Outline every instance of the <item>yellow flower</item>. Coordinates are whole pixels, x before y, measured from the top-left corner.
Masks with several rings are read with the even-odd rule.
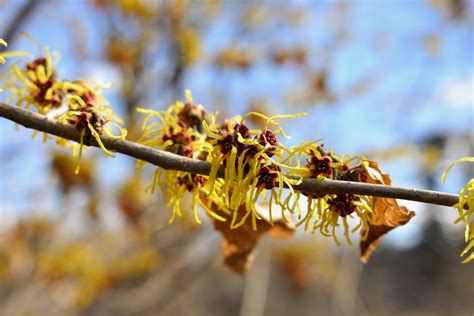
[[[6,57],[22,57],[20,56],[26,57],[30,57],[30,55],[24,52],[18,51],[15,51],[11,52],[0,52],[0,63],[2,64],[6,62],[5,56]],[[8,46],[8,44],[4,39],[0,38],[0,45],[2,45],[6,47]]]
[[[138,142],[147,146],[167,151],[190,158],[203,159],[200,155],[204,154],[210,150],[210,146],[206,141],[206,136],[199,131],[205,115],[202,105],[194,103],[190,91],[186,89],[186,102],[177,101],[164,111],[157,111],[139,108],[136,110],[146,115],[142,125],[143,133]],[[192,194],[192,209],[196,222],[200,223],[197,213],[197,205],[201,205],[210,216],[220,220],[223,220],[205,205],[202,192],[206,192],[210,199],[217,201],[218,197],[208,193],[206,177],[173,170],[164,170],[156,167],[149,190],[153,193],[156,187],[168,197],[168,205],[172,207],[173,212],[170,222],[177,218],[182,217],[182,202],[187,191]],[[139,167],[143,166],[143,162],[138,162]]]
[[[209,178],[210,193],[214,191],[216,183],[221,183],[222,190],[221,195],[227,208],[234,212],[230,225],[232,229],[242,226],[251,214],[253,230],[257,230],[257,219],[261,219],[255,207],[261,197],[266,205],[267,201],[266,190],[270,190],[269,206],[270,222],[272,220],[271,204],[281,205],[283,217],[286,210],[292,212],[296,206],[300,215],[299,205],[296,201],[298,194],[293,190],[292,185],[297,184],[298,180],[288,178],[283,175],[282,169],[296,169],[277,160],[284,160],[284,153],[288,151],[276,138],[280,135],[286,137],[277,120],[281,118],[294,118],[305,114],[285,115],[267,117],[259,113],[251,112],[243,116],[237,116],[230,119],[221,126],[215,124],[216,116],[212,117],[210,125],[203,121],[204,129],[208,137],[208,141],[213,147],[207,156],[211,166]],[[245,123],[245,118],[251,115],[262,117],[267,121],[262,130],[250,130]],[[244,204],[247,212],[237,221],[238,210]],[[283,185],[289,188],[290,194],[286,199],[282,200]],[[224,179],[217,179],[217,174],[222,164],[224,168]],[[293,197],[294,203],[290,208],[289,201]],[[273,125],[277,129],[271,130],[269,125]]]
[[[183,172],[156,169],[150,191],[154,191],[157,184],[162,192],[168,195],[168,203],[173,206],[173,214],[171,221],[181,216],[181,202],[186,191],[193,195],[192,208],[198,223],[196,205],[200,204],[212,217],[217,218],[217,214],[213,213],[209,205],[217,205],[221,212],[233,214],[230,227],[236,228],[244,224],[251,214],[254,230],[259,217],[254,206],[259,202],[274,204],[281,204],[285,210],[299,208],[298,202],[289,207],[289,198],[282,199],[283,185],[289,187],[291,192],[290,197],[297,197],[292,185],[299,182],[283,175],[282,169],[291,167],[276,161],[283,159],[284,147],[277,139],[278,135],[286,136],[276,120],[281,118],[301,116],[298,115],[267,117],[255,112],[232,118],[222,126],[216,124],[216,115],[211,116],[210,122],[205,120],[205,112],[202,106],[194,103],[190,92],[186,90],[186,103],[177,102],[164,111],[137,109],[146,116],[143,122],[143,134],[139,142],[145,145],[169,151],[186,157],[209,161],[212,167],[209,177],[190,175]],[[250,115],[263,116],[267,122],[263,130],[250,130],[243,121]],[[237,211],[243,204],[248,212],[237,220]],[[224,168],[224,178],[220,179],[216,176],[222,164]],[[270,190],[270,195],[268,200],[265,190]],[[275,126],[274,130],[270,130],[269,125]]]
[[[23,106],[28,109],[33,105],[40,114],[45,114],[50,110],[54,108],[59,108],[62,104],[63,96],[60,89],[61,82],[57,80],[54,70],[50,54],[47,48],[44,49],[45,56],[37,58],[28,62],[21,60],[9,67],[5,73],[6,79],[3,88],[10,91],[11,96],[9,100],[16,100],[16,105]]]
[[[471,250],[471,253],[463,260],[463,264],[474,260],[474,251],[472,251],[474,247],[474,222],[473,218],[474,212],[474,178],[468,181],[468,182],[460,192],[459,197],[459,201],[453,207],[457,210],[459,214],[459,218],[454,223],[464,222],[466,226],[465,231],[465,240],[468,244],[461,254],[461,257],[466,256]],[[459,163],[464,162],[474,162],[474,157],[464,157],[455,161],[447,167],[442,176],[442,182],[445,183],[446,178],[451,168]]]
[[[2,45],[6,47],[8,46],[7,42],[1,38],[0,39],[0,45]],[[5,63],[6,61],[4,57],[3,58],[3,53],[0,53],[0,63]]]
[[[11,93],[6,102],[13,102],[18,106],[23,106],[28,109],[34,107],[40,114],[47,115],[63,123],[74,125],[81,133],[81,139],[79,144],[62,139],[58,139],[58,144],[71,147],[78,158],[78,166],[75,173],[79,172],[79,165],[85,138],[93,136],[107,156],[113,156],[111,152],[106,149],[99,136],[103,133],[110,137],[118,139],[124,139],[127,132],[121,125],[123,121],[113,113],[111,106],[99,92],[99,86],[93,87],[84,81],[76,81],[72,82],[59,79],[54,69],[52,57],[47,46],[43,51],[44,55],[34,59],[28,54],[24,52],[18,52],[2,53],[2,56],[13,56],[28,57],[28,60],[19,60],[6,69],[0,78],[3,88]],[[114,127],[119,131],[119,136],[115,136],[109,128]],[[1,40],[0,44],[6,45],[5,41]],[[34,138],[37,132],[33,134]]]
[[[190,29],[179,29],[176,33],[176,40],[178,44],[179,50],[180,60],[182,64],[187,65],[195,63],[199,58],[201,54],[201,50],[200,39],[198,34],[194,29],[188,28]]]
[[[64,95],[65,95],[68,102],[68,110],[58,118],[58,121],[73,125],[81,132],[80,144],[72,143],[74,154],[78,156],[78,165],[75,172],[78,173],[80,161],[84,144],[85,137],[94,137],[100,147],[108,157],[115,157],[110,151],[106,149],[100,137],[103,134],[115,139],[125,139],[127,134],[127,130],[121,126],[123,124],[123,120],[113,112],[111,106],[103,96],[95,89],[83,81],[73,83],[65,81],[62,81],[60,86],[68,88]],[[120,134],[114,135],[111,130],[111,127],[115,127]]]
[[[152,18],[156,16],[157,9],[156,2],[152,1],[138,0],[115,0],[116,4],[119,9],[126,15],[133,15],[139,17],[148,18],[146,19]]]
[[[323,236],[332,237],[338,246],[340,242],[337,236],[337,229],[342,226],[345,238],[349,244],[353,244],[350,238],[350,233],[353,233],[372,221],[371,198],[359,195],[351,194],[317,194],[305,192],[297,192],[296,194],[299,200],[301,194],[307,196],[307,208],[305,217],[299,214],[296,226],[303,226],[305,231],[309,231],[312,233],[319,231]],[[364,160],[351,169],[351,164],[357,159],[364,159],[360,156],[352,157],[348,155],[344,155],[340,158],[331,150],[327,152],[322,145],[317,144],[320,140],[310,142],[304,142],[298,146],[291,147],[288,151],[287,157],[288,163],[296,167],[289,170],[290,175],[306,178],[314,178],[320,180],[327,178],[357,181],[362,181],[359,179],[349,179],[345,178],[352,174],[352,171],[364,165]],[[359,223],[351,229],[348,218],[359,218]]]

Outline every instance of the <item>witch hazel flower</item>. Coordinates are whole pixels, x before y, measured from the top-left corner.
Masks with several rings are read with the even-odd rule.
[[[178,101],[171,105],[164,111],[160,111],[138,108],[138,112],[146,115],[142,124],[143,133],[138,142],[150,147],[168,151],[178,155],[190,158],[205,160],[210,147],[206,140],[206,135],[201,133],[206,114],[203,105],[194,103],[190,90],[185,91],[186,102]],[[177,218],[183,217],[183,202],[186,192],[192,195],[191,206],[196,222],[200,223],[197,210],[198,205],[202,206],[209,216],[217,220],[223,221],[223,218],[211,210],[209,203],[217,203],[222,207],[219,195],[209,192],[207,177],[190,174],[186,172],[171,170],[164,170],[158,167],[154,171],[152,183],[147,190],[152,193],[158,188],[167,198],[167,203],[172,209],[171,223]],[[138,166],[143,167],[144,163],[139,161]]]
[[[100,136],[104,134],[114,139],[125,139],[127,132],[122,126],[123,120],[112,111],[112,107],[100,93],[100,86],[93,86],[82,80],[71,81],[59,79],[55,67],[56,61],[46,46],[41,52],[41,56],[34,58],[26,52],[8,52],[0,54],[1,62],[5,62],[5,57],[14,57],[19,59],[7,67],[0,77],[0,85],[9,95],[6,102],[12,102],[18,106],[28,109],[33,108],[39,113],[64,123],[75,126],[81,133],[80,143],[71,142],[64,139],[58,138],[57,143],[63,146],[69,147],[73,150],[73,154],[78,157],[78,163],[75,173],[79,172],[80,161],[84,145],[89,142],[92,137],[107,156],[114,156],[111,152],[105,148]],[[118,129],[118,136],[112,133],[112,128]],[[0,44],[6,45],[3,39]],[[45,134],[44,141],[49,137]],[[36,131],[33,136],[37,135]]]
[[[290,197],[296,197],[296,193],[292,188],[293,184],[298,184],[300,180],[287,178],[281,171],[293,167],[277,161],[284,158],[285,148],[278,140],[278,135],[285,135],[277,120],[283,118],[295,118],[302,114],[269,117],[256,112],[251,112],[243,116],[238,116],[225,120],[223,125],[215,124],[216,116],[212,118],[210,124],[203,122],[204,130],[207,135],[207,141],[212,145],[212,149],[207,156],[211,166],[211,171],[209,177],[209,184],[211,192],[215,189],[216,183],[223,190],[219,192],[222,197],[227,208],[234,213],[230,225],[231,229],[235,229],[243,225],[250,216],[253,228],[257,228],[257,220],[262,219],[254,206],[259,203],[269,204],[269,214],[273,203],[282,206],[282,212],[293,211],[298,204],[289,205]],[[266,123],[263,129],[251,130],[244,121],[250,115],[254,115],[264,118]],[[291,194],[286,198],[282,198],[283,186],[289,187]],[[217,178],[217,174],[222,165],[224,170],[224,175],[222,179]],[[239,218],[238,214],[243,207],[247,210],[245,214]],[[267,200],[266,189],[270,191],[270,196]],[[273,130],[269,128],[270,124],[274,126]]]
[[[185,172],[166,170],[156,168],[149,191],[154,192],[157,187],[168,196],[168,203],[173,209],[172,221],[183,214],[181,202],[186,192],[192,194],[192,209],[198,222],[196,205],[201,205],[212,218],[219,218],[218,214],[212,210],[218,209],[220,213],[231,219],[230,228],[234,229],[243,225],[250,216],[255,230],[257,221],[261,218],[254,206],[258,203],[278,204],[291,211],[299,204],[293,203],[291,207],[286,207],[291,199],[281,197],[285,186],[289,187],[293,198],[296,194],[291,185],[298,184],[300,180],[287,178],[282,172],[285,168],[293,168],[277,161],[284,158],[284,147],[278,140],[279,135],[286,137],[277,119],[297,117],[302,114],[270,117],[254,112],[224,120],[224,124],[216,124],[217,113],[208,117],[203,106],[193,101],[190,91],[186,90],[186,102],[178,101],[162,112],[139,108],[138,111],[146,115],[142,125],[143,134],[139,140],[142,144],[174,153],[185,157],[207,161],[211,164],[210,176],[190,176]],[[250,129],[245,120],[250,114],[264,118],[267,122],[263,129]],[[218,177],[221,168],[223,168],[223,178]],[[245,209],[243,216],[236,216],[242,213],[241,209]],[[266,191],[270,192],[268,200]]]
[[[305,216],[298,216],[298,220],[295,226],[303,226],[305,231],[314,232],[319,231],[323,236],[332,237],[338,246],[340,243],[336,233],[339,227],[342,227],[346,239],[349,244],[353,244],[349,235],[372,221],[373,213],[371,206],[371,201],[369,197],[349,193],[339,194],[297,192],[298,199],[301,195],[306,196],[307,201],[306,212]],[[352,169],[358,167],[363,161],[364,157],[344,155],[340,157],[335,154],[333,150],[327,151],[322,144],[317,144],[320,140],[310,142],[304,142],[298,146],[291,147],[288,151],[288,161],[300,168],[299,170],[293,169],[289,169],[289,174],[295,176],[299,176],[303,178],[313,178],[320,181],[327,179],[359,181],[358,180],[348,179],[347,175],[352,173],[350,165],[359,160],[359,165],[355,165]],[[359,224],[352,228],[348,219],[350,218],[359,219]]]
[[[474,178],[471,178],[461,190],[459,196],[459,201],[453,206],[458,212],[459,217],[455,220],[455,224],[460,223],[465,223],[465,241],[467,245],[462,252],[460,256],[462,257],[466,256],[462,263],[470,262],[474,260]],[[456,160],[447,167],[442,176],[442,183],[444,184],[451,169],[459,163],[466,162],[474,163],[474,157],[464,157]]]

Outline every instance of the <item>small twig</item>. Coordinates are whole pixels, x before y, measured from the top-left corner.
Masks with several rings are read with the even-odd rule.
[[[300,191],[310,193],[347,193],[409,200],[439,205],[452,206],[458,202],[458,195],[454,194],[436,191],[389,186],[337,180],[328,180],[305,179],[298,185],[294,185],[293,188]],[[156,149],[126,140],[116,140],[105,136],[101,136],[102,141],[106,148],[150,163],[165,169],[190,172],[195,174],[208,175],[211,169],[210,164],[204,161],[188,158],[165,151]],[[26,127],[77,142],[80,142],[80,132],[70,125],[64,124],[36,113],[17,107],[6,104],[0,102],[0,116]],[[98,147],[97,143],[92,139],[90,145]],[[217,176],[223,177],[222,168]]]

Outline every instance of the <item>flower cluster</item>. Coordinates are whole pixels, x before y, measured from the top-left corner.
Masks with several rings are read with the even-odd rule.
[[[107,156],[113,156],[111,152],[105,148],[99,136],[103,134],[113,138],[124,139],[127,131],[121,127],[122,122],[121,118],[114,114],[110,105],[100,92],[100,86],[90,84],[81,80],[71,81],[60,79],[54,68],[55,60],[46,47],[41,56],[34,58],[24,52],[9,52],[0,54],[0,62],[5,62],[5,57],[21,57],[10,65],[0,77],[0,84],[2,89],[9,93],[7,100],[27,109],[33,108],[39,113],[55,119],[61,122],[75,126],[77,130],[81,132],[81,139],[80,144],[72,143],[62,139],[58,139],[58,143],[72,148],[80,161],[84,143],[87,143],[92,136]],[[113,125],[120,131],[118,136],[113,135],[110,129]],[[0,40],[0,44],[6,45],[6,41]],[[79,172],[79,162],[75,172]]]
[[[221,126],[215,123],[215,115],[209,124],[203,121],[208,143],[213,147],[207,156],[211,166],[211,171],[209,177],[210,189],[212,193],[217,183],[222,189],[219,195],[223,197],[226,207],[234,212],[230,228],[236,228],[242,225],[251,214],[252,216],[252,225],[256,230],[256,221],[261,218],[254,207],[262,196],[262,204],[268,204],[270,209],[270,219],[272,218],[271,207],[274,202],[284,210],[290,210],[289,202],[291,197],[296,198],[296,194],[292,187],[300,181],[289,178],[282,173],[282,169],[291,169],[294,168],[281,162],[285,158],[284,154],[288,151],[279,141],[279,137],[285,135],[277,120],[281,118],[295,118],[303,114],[268,117],[256,112],[251,112],[243,116],[237,116],[227,120]],[[246,124],[245,119],[252,115],[263,117],[266,123],[262,129],[251,130]],[[236,210],[245,204],[246,214],[237,222]],[[290,189],[290,194],[286,200],[282,198],[284,185]],[[222,164],[225,170],[223,179],[216,177]],[[265,190],[270,190],[269,202],[267,202],[267,195]]]
[[[474,260],[474,178],[469,181],[461,191],[459,195],[459,201],[453,207],[458,211],[459,215],[458,219],[455,222],[456,224],[462,222],[465,224],[465,241],[467,245],[461,254],[461,257],[467,255],[470,251],[470,254],[463,260],[463,264]],[[462,162],[474,162],[474,157],[463,157],[453,162],[445,171],[442,176],[442,182],[444,183],[448,174],[452,167]]]
[[[169,107],[166,111],[156,111],[147,109],[137,108],[138,112],[146,115],[142,125],[143,133],[138,142],[151,147],[169,151],[176,154],[190,158],[205,159],[199,156],[208,152],[210,148],[206,141],[205,135],[201,133],[205,112],[202,105],[195,104],[189,91],[186,91],[186,102],[177,102]],[[207,179],[202,176],[179,171],[169,170],[164,170],[160,168],[156,168],[154,175],[152,184],[149,188],[150,192],[154,192],[156,187],[164,194],[169,195],[169,205],[173,205],[173,215],[170,220],[171,223],[175,217],[182,217],[182,204],[185,192],[192,192],[192,209],[194,213],[195,220],[200,223],[197,213],[197,204],[202,205],[209,215],[217,219],[224,220],[219,215],[214,213],[203,203],[204,195],[208,193],[207,184]],[[143,166],[143,162],[139,162],[139,166]],[[204,149],[208,146],[208,150]],[[155,119],[159,121],[152,121]]]
[[[306,215],[302,216],[299,211],[297,226],[304,226],[304,230],[313,232],[318,231],[323,235],[332,237],[339,246],[340,243],[336,233],[341,222],[347,243],[352,244],[350,233],[358,230],[363,226],[368,226],[373,220],[372,201],[370,197],[347,193],[339,194],[311,193],[302,191],[296,193],[299,200],[301,194],[307,197]],[[299,169],[289,170],[289,174],[305,178],[343,180],[361,182],[370,182],[372,175],[368,171],[369,162],[362,156],[351,157],[347,154],[339,158],[332,150],[326,151],[323,144],[320,145],[316,142],[304,143],[289,149],[288,158],[292,165],[296,165]],[[359,223],[351,230],[349,219],[354,218],[359,218]],[[373,170],[381,178],[381,170]],[[356,160],[360,162],[354,164]]]
[[[257,223],[263,216],[273,222],[274,209],[278,208],[282,213],[278,215],[288,222],[297,217],[297,225],[303,225],[307,231],[319,231],[324,235],[333,237],[338,245],[340,243],[336,234],[337,227],[342,226],[347,240],[350,244],[349,232],[370,224],[372,220],[371,197],[350,194],[317,194],[297,191],[294,187],[299,185],[304,178],[327,179],[339,179],[363,182],[374,182],[383,177],[381,171],[370,167],[363,157],[336,156],[332,150],[326,152],[323,145],[317,145],[318,141],[301,143],[301,145],[288,148],[281,143],[282,139],[289,138],[279,124],[280,119],[300,117],[305,114],[283,115],[271,117],[255,112],[250,112],[243,116],[237,116],[217,122],[218,114],[207,115],[202,105],[194,103],[190,92],[186,90],[186,102],[177,102],[164,111],[137,109],[141,113],[146,114],[143,124],[143,134],[139,142],[145,145],[164,150],[186,157],[210,162],[211,168],[209,176],[195,175],[180,171],[156,169],[152,183],[149,189],[153,192],[157,186],[168,198],[168,203],[173,206],[172,222],[176,217],[182,216],[183,202],[186,191],[192,194],[192,209],[198,223],[197,205],[201,205],[212,218],[223,221],[229,219],[231,229],[237,229],[250,219],[254,230],[257,230]],[[252,115],[259,117],[264,123],[262,128],[254,129],[249,119]],[[268,215],[259,214],[257,205],[264,205],[269,211]],[[350,230],[349,218],[358,218],[360,223]],[[305,207],[300,205],[303,198],[307,200]],[[356,160],[360,162],[354,166],[350,166]]]

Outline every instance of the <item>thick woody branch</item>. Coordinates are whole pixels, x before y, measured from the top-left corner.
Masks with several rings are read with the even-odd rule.
[[[402,199],[447,206],[452,206],[458,202],[458,196],[454,194],[428,190],[404,188],[398,187],[337,180],[328,180],[304,179],[301,184],[293,186],[297,190],[310,193],[349,193],[372,196]],[[105,136],[101,136],[102,141],[106,148],[150,163],[165,169],[183,171],[204,175],[208,175],[210,171],[210,164],[204,161],[187,158],[165,151],[151,148],[131,141],[123,140],[116,140]],[[74,127],[21,108],[2,103],[0,103],[0,116],[26,127],[77,142],[80,142],[80,133]],[[98,147],[97,143],[92,139],[89,145]],[[222,177],[223,170],[217,175]]]

